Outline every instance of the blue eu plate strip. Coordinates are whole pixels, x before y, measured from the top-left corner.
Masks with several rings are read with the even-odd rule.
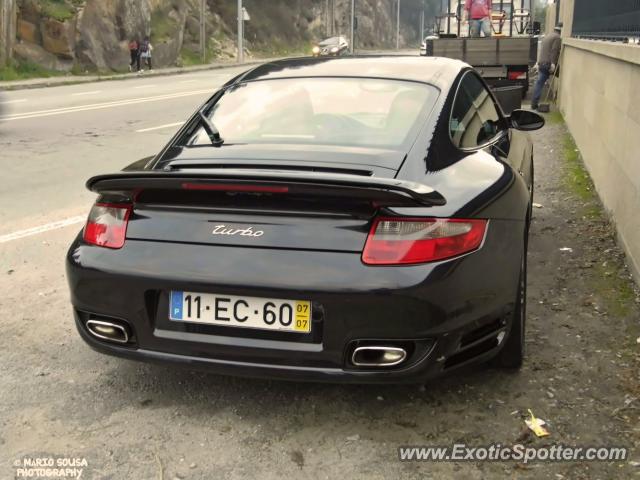
[[[182,320],[183,300],[183,291],[171,291],[170,310],[170,318],[174,320]]]

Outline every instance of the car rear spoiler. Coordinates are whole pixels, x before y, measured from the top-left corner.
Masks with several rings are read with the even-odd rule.
[[[118,193],[154,189],[172,190],[179,189],[211,190],[237,192],[239,187],[251,192],[253,186],[257,192],[272,192],[294,194],[304,194],[366,199],[386,206],[411,205],[434,206],[444,205],[447,201],[440,193],[428,186],[418,183],[397,179],[359,176],[346,174],[329,174],[294,172],[278,170],[224,169],[213,171],[209,169],[189,169],[189,171],[163,171],[155,170],[133,172],[127,171],[91,177],[86,184],[88,189],[97,193]]]

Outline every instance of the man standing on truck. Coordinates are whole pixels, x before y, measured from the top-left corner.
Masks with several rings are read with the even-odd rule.
[[[554,31],[543,39],[541,47],[541,52],[538,64],[538,73],[537,80],[535,84],[532,98],[531,107],[533,110],[537,110],[544,85],[550,76],[556,69],[560,54],[562,41],[560,35],[563,23],[559,23],[554,29]]]
[[[470,37],[480,37],[480,31],[482,31],[485,37],[491,37],[491,22],[492,0],[466,0],[464,9],[465,11],[465,17],[470,21]]]

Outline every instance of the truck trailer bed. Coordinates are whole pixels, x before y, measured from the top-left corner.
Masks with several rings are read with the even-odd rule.
[[[486,66],[515,65],[535,65],[537,54],[537,37],[504,37],[476,38],[460,37],[458,38],[439,38],[426,40],[426,56],[435,56],[459,59],[475,67]]]

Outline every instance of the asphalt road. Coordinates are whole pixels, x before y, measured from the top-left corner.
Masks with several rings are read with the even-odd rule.
[[[84,189],[83,182],[92,175],[118,170],[138,159],[156,153],[187,118],[218,86],[247,67],[235,67],[188,74],[148,78],[141,75],[134,79],[0,93],[2,112],[0,119],[0,169],[3,173],[0,204],[8,206],[0,210],[0,243],[3,235],[48,224],[85,214],[93,196]]]
[[[640,432],[637,402],[640,397],[638,339],[640,314],[618,246],[594,199],[577,194],[564,182],[570,168],[561,160],[567,134],[561,124],[552,123],[534,135],[537,179],[534,215],[529,260],[528,355],[522,370],[515,375],[480,367],[425,386],[335,386],[220,377],[166,366],[147,365],[99,355],[88,348],[75,333],[64,272],[64,253],[81,226],[93,198],[83,185],[90,175],[119,169],[133,161],[156,152],[210,91],[241,70],[237,68],[175,76],[10,92],[1,96],[6,117],[0,125],[0,293],[0,478],[15,478],[18,466],[37,458],[76,459],[85,470],[81,478],[120,479],[387,478],[452,479],[526,478],[577,479],[638,478]],[[626,460],[605,462],[415,462],[398,462],[397,447],[403,445],[445,446],[463,442],[471,446],[510,445],[520,442],[528,445],[626,446],[630,449]],[[536,439],[525,427],[528,409],[548,422],[551,437]]]

